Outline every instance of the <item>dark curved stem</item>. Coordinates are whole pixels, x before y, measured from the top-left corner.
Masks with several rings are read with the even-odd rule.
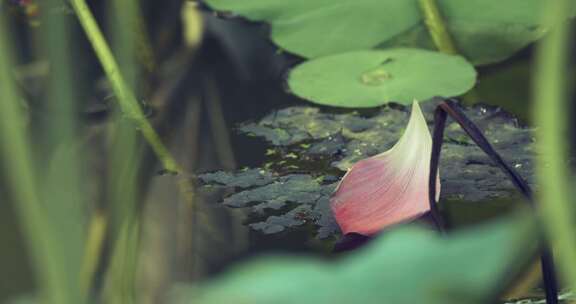
[[[437,206],[436,197],[436,180],[438,172],[439,160],[443,139],[443,133],[445,128],[445,124],[447,116],[446,112],[438,108],[437,108],[434,114],[434,128],[432,140],[432,150],[430,163],[429,184],[428,182],[430,211],[432,218],[439,232],[444,233],[446,228],[445,224]]]
[[[527,183],[512,167],[508,166],[497,152],[496,152],[480,130],[472,121],[470,121],[462,111],[457,103],[453,100],[446,100],[439,105],[439,108],[444,111],[454,119],[477,145],[509,176],[513,183],[528,200],[533,205],[532,191]]]
[[[433,133],[433,141],[429,179],[429,201],[433,218],[440,231],[444,231],[443,222],[437,208],[435,198],[435,186],[436,176],[438,171],[439,159],[447,117],[448,114],[457,122],[474,142],[504,171],[527,200],[532,207],[534,207],[534,203],[531,189],[525,180],[511,167],[510,167],[494,149],[477,126],[470,120],[465,115],[455,100],[445,100],[436,108],[435,115],[435,125]],[[553,255],[546,241],[541,239],[541,263],[547,304],[558,304],[558,288],[554,264]]]

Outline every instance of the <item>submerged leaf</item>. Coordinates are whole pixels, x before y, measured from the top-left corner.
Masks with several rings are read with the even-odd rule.
[[[448,55],[419,49],[390,49],[386,50],[359,51],[334,55],[308,61],[296,67],[289,75],[288,84],[293,93],[303,98],[320,104],[343,107],[374,107],[391,101],[406,104],[410,104],[414,99],[423,100],[436,96],[455,96],[463,94],[474,86],[476,79],[476,71],[465,59],[459,56]]]
[[[338,186],[331,200],[331,207],[344,235],[353,232],[365,235],[372,235],[389,226],[415,218],[429,211],[430,207],[428,200],[428,181],[432,142],[426,121],[416,100],[413,104],[409,122],[405,132],[399,140],[390,150],[358,162],[347,172]],[[437,183],[437,197],[440,192],[440,183],[438,178]]]

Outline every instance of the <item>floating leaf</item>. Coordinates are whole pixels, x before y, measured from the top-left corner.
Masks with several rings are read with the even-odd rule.
[[[428,199],[428,179],[429,175],[432,141],[426,121],[417,102],[413,102],[411,116],[406,129],[399,141],[389,150],[380,154],[362,160],[353,165],[340,182],[331,200],[331,207],[344,235],[353,232],[365,235],[374,235],[389,226],[415,218],[430,210]],[[436,195],[438,200],[440,189],[440,184],[438,178]]]
[[[457,0],[439,0],[441,9],[451,33],[460,52],[475,65],[494,63],[506,59],[532,42],[542,37],[546,31],[542,24],[542,8],[547,4],[548,0],[469,0],[465,1]],[[423,47],[421,39],[410,46],[416,47]]]
[[[475,85],[476,73],[473,67],[462,57],[443,54],[436,52],[414,49],[393,49],[378,51],[359,51],[329,56],[308,61],[296,67],[289,75],[288,84],[293,93],[301,97],[314,102],[327,105],[345,107],[373,107],[392,101],[407,104],[411,103],[414,99],[423,100],[436,96],[456,96],[464,93]]]
[[[370,48],[407,30],[419,22],[419,12],[415,2],[404,0],[256,0],[208,0],[207,3],[216,9],[221,10],[232,11],[255,21],[266,21],[272,23],[272,39],[282,48],[305,57],[315,57],[342,52]]]
[[[174,304],[194,303],[205,304],[237,303],[264,304],[274,303],[278,304],[379,303],[415,303],[438,304],[494,303],[494,293],[504,287],[502,277],[511,275],[534,254],[533,230],[528,228],[527,222],[515,220],[496,223],[443,237],[434,232],[408,227],[390,232],[380,237],[354,254],[333,263],[311,258],[279,257],[258,260],[235,269],[203,288],[197,289],[183,287],[174,292]]]
[[[513,23],[509,24],[495,22],[491,23],[472,22],[457,19],[449,22],[450,32],[460,53],[464,55],[469,61],[475,65],[483,65],[498,62],[506,59],[521,49],[543,36],[546,32],[544,28],[538,25],[522,24]],[[407,31],[379,45],[377,49],[385,49],[391,47],[414,47],[426,49],[436,50],[427,30],[423,24],[419,23]]]
[[[434,48],[428,36],[417,0],[232,0],[207,0],[208,4],[219,10],[232,11],[255,21],[265,21],[271,24],[273,41],[287,51],[309,58],[356,50],[367,49],[384,44],[388,47],[399,46]],[[438,5],[456,42],[457,46],[470,61],[476,64],[486,64],[504,59],[542,36],[545,31],[541,24],[541,8],[547,0],[437,0]]]

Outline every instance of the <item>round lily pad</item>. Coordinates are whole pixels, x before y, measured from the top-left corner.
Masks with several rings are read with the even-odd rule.
[[[390,102],[396,102],[409,105],[414,99],[423,100],[436,96],[457,96],[466,92],[474,86],[476,79],[476,72],[472,65],[463,58],[459,56],[448,55],[426,50],[404,48],[400,49],[359,51],[346,53],[314,59],[301,64],[291,71],[288,81],[289,86],[293,93],[303,98],[319,104],[342,107],[374,107]]]

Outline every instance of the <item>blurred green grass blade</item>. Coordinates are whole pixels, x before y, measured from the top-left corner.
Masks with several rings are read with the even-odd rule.
[[[102,255],[102,250],[108,227],[108,219],[102,210],[97,210],[92,213],[90,221],[87,227],[88,232],[86,238],[85,254],[83,257],[82,266],[80,274],[80,286],[81,290],[84,294],[88,294],[92,287],[95,276],[98,270]]]
[[[62,5],[60,0],[46,0],[41,3],[42,13],[42,26],[40,30],[42,41],[41,49],[48,57],[50,64],[50,68],[47,106],[42,127],[45,133],[39,165],[47,164],[42,170],[41,191],[44,204],[51,207],[46,211],[61,243],[61,251],[60,258],[67,269],[69,293],[77,299],[81,299],[80,272],[84,251],[86,232],[85,212],[87,207],[87,197],[83,196],[84,191],[81,176],[81,166],[82,162],[79,141],[78,101],[76,91],[76,84],[72,75],[72,68],[76,64],[72,61],[74,50],[70,28],[70,18],[54,9]]]
[[[118,119],[112,128],[110,128],[110,147],[111,151],[108,163],[107,189],[109,189],[109,193],[107,193],[107,204],[110,209],[111,231],[114,235],[118,233],[124,222],[139,214],[137,205],[139,192],[138,186],[141,161],[143,150],[141,146],[136,133],[131,124],[125,122]]]
[[[135,289],[136,267],[138,259],[138,250],[140,243],[140,223],[139,219],[140,213],[137,205],[138,199],[138,188],[140,165],[142,150],[138,146],[138,142],[135,131],[130,124],[117,120],[118,124],[112,134],[111,149],[112,149],[108,165],[110,169],[107,179],[109,192],[107,196],[111,223],[110,228],[110,234],[112,238],[112,258],[109,262],[105,278],[106,282],[104,294],[107,303],[135,303]]]
[[[113,121],[109,128],[111,156],[109,160],[109,174],[108,178],[110,191],[109,196],[109,204],[111,211],[113,233],[118,233],[125,220],[131,220],[135,216],[137,195],[138,171],[143,151],[137,136],[137,132],[131,124],[122,119],[121,109],[116,110]],[[114,53],[118,59],[119,67],[126,80],[128,86],[134,89],[138,87],[138,75],[139,70],[137,65],[135,25],[138,19],[138,3],[133,0],[111,0],[107,2],[110,28],[114,30],[111,34]]]
[[[84,0],[70,0],[76,14],[104,69],[113,89],[120,106],[126,117],[133,121],[148,142],[163,165],[165,169],[174,172],[180,172],[180,169],[154,129],[145,116],[135,96],[129,87],[119,68],[117,63],[97,24],[95,19]]]
[[[10,42],[3,14],[0,14],[0,90],[2,97],[0,104],[0,146],[4,165],[7,170],[6,176],[26,238],[37,276],[37,280],[44,303],[65,304],[84,303],[78,290],[73,290],[75,284],[72,280],[66,254],[65,240],[58,235],[58,230],[54,225],[54,219],[50,217],[49,207],[41,202],[37,173],[31,154],[32,148],[29,141],[28,132],[19,101],[19,95],[11,76],[12,62]],[[73,230],[78,227],[68,227]]]
[[[569,138],[566,133],[567,129],[567,119],[566,112],[569,107],[567,103],[567,90],[568,40],[572,35],[565,19],[571,1],[565,0],[549,0],[545,17],[548,25],[555,26],[539,44],[536,59],[536,68],[534,76],[534,120],[537,126],[536,133],[538,154],[536,168],[538,181],[541,186],[538,196],[548,238],[557,252],[560,273],[572,289],[576,290],[576,240],[574,236],[576,232],[574,217],[575,211],[572,206],[574,202],[570,190],[570,177],[567,154],[568,150]]]
[[[107,269],[105,278],[104,297],[106,303],[115,303],[122,304],[136,303],[136,280],[140,241],[140,213],[137,205],[139,191],[138,186],[141,161],[143,150],[137,133],[133,126],[122,118],[121,109],[117,109],[109,129],[110,139],[110,158],[108,162],[108,203],[111,221],[112,249],[112,257]],[[139,70],[136,42],[143,37],[138,36],[139,5],[136,0],[111,0],[106,2],[109,19],[109,28],[114,29],[110,34],[112,43],[112,48],[117,59],[121,73],[125,76],[126,84],[133,90],[139,88]]]
[[[106,280],[103,294],[104,302],[110,304],[129,304],[136,303],[137,293],[135,285],[137,270],[140,239],[140,220],[134,217],[130,217],[125,220],[120,228],[114,247],[112,258],[106,276]]]

